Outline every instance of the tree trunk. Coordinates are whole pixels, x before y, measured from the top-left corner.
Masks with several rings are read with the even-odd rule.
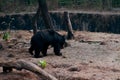
[[[22,70],[23,69],[28,70],[32,72],[46,80],[59,80],[57,79],[53,76],[49,74],[45,71],[39,67],[35,64],[34,64],[31,62],[24,60],[19,60],[17,61],[13,61],[0,63],[0,67],[6,68],[7,69],[12,68],[10,69],[14,68],[18,70]]]
[[[108,8],[108,10],[111,10],[112,8],[112,0],[107,0]]]
[[[102,9],[105,10],[111,10],[111,6],[112,2],[111,0],[102,0]]]
[[[40,14],[40,9],[39,7],[35,15],[32,20],[33,32],[33,34],[36,34],[37,30],[37,24],[38,18]]]
[[[45,25],[46,29],[53,29],[54,31],[53,23],[51,19],[50,14],[49,14],[47,5],[46,0],[38,0],[39,4],[39,8],[41,9],[41,14],[43,18]]]
[[[74,38],[72,26],[70,19],[69,14],[68,12],[64,12],[64,22],[67,28],[67,33],[68,31],[67,38],[68,39],[73,39]]]
[[[37,11],[34,17],[33,18],[32,24],[33,28],[33,33],[36,34],[37,30],[37,21],[39,17],[41,11],[41,13],[42,17],[44,21],[46,29],[53,29],[54,30],[53,24],[49,13],[48,10],[46,2],[46,0],[38,0],[39,6]]]
[[[105,2],[106,4],[105,0],[101,0],[102,2],[102,10],[106,9],[105,8]]]

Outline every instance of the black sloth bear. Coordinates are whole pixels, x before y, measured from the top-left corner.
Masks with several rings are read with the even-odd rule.
[[[65,37],[59,34],[53,30],[42,30],[38,32],[31,38],[31,47],[29,48],[29,52],[32,56],[33,54],[35,58],[36,58],[40,57],[40,52],[42,52],[43,56],[47,56],[47,50],[49,45],[51,45],[54,49],[54,51],[55,55],[60,56],[63,54],[61,53],[60,52],[60,48],[61,50],[64,46],[65,42]],[[34,54],[33,52],[34,50]]]

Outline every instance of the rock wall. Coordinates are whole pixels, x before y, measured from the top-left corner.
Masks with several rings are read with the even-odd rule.
[[[116,33],[120,33],[120,15],[118,14],[99,14],[95,13],[97,14],[87,13],[70,13],[70,16],[72,24],[74,30],[86,31],[97,32],[103,32]],[[19,30],[20,29],[24,30],[28,30],[32,29],[31,22],[32,24],[32,18],[34,14],[35,13],[31,13],[29,14],[14,14],[10,15],[0,16],[0,30],[4,30],[8,28],[10,26],[11,29]],[[66,25],[65,27],[63,20],[64,22],[63,17],[63,13],[55,12],[51,12],[50,14],[52,18],[54,24],[54,28],[58,30],[63,29],[61,30],[66,30]],[[39,17],[38,24],[38,29],[45,29],[44,21],[43,21],[41,17]]]

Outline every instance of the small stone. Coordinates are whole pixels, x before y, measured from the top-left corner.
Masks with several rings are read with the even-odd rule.
[[[6,57],[11,57],[11,58],[16,56],[12,55],[14,54],[10,54]]]
[[[18,40],[15,38],[11,39],[12,44],[13,43],[16,43]]]
[[[93,61],[89,61],[89,63],[93,63]]]
[[[20,39],[22,38],[22,35],[18,34],[20,35],[17,35],[17,38]]]
[[[64,58],[68,58],[66,56],[62,56]]]
[[[106,45],[106,42],[101,42],[100,45]]]
[[[8,45],[8,48],[12,48],[14,46],[12,45]]]
[[[78,68],[80,67],[71,66],[73,67],[71,67],[67,70],[72,71],[78,71],[82,70]]]

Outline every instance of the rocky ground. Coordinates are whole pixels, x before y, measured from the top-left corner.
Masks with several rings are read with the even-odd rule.
[[[2,30],[0,33],[0,42],[3,46],[4,49],[1,49],[0,52],[0,63],[5,61],[23,59],[28,60],[35,63],[38,63],[39,60],[46,60],[47,64],[46,68],[44,70],[46,71],[60,80],[120,80],[120,35],[118,34],[98,33],[86,32],[76,31],[74,32],[75,38],[76,39],[67,41],[69,44],[69,46],[65,48],[61,51],[63,54],[63,56],[55,56],[51,47],[48,51],[48,55],[47,57],[39,58],[34,58],[28,53],[28,49],[30,46],[29,42],[32,35],[32,32],[30,31],[12,31],[10,35],[11,35],[10,40],[9,42],[4,41],[2,38]],[[25,70],[19,71],[15,70],[11,73],[6,73],[8,74],[2,73],[2,68],[0,68],[0,80],[40,80],[39,77],[41,76],[36,76],[36,75],[30,72]],[[62,34],[67,34],[63,31],[59,32]]]

